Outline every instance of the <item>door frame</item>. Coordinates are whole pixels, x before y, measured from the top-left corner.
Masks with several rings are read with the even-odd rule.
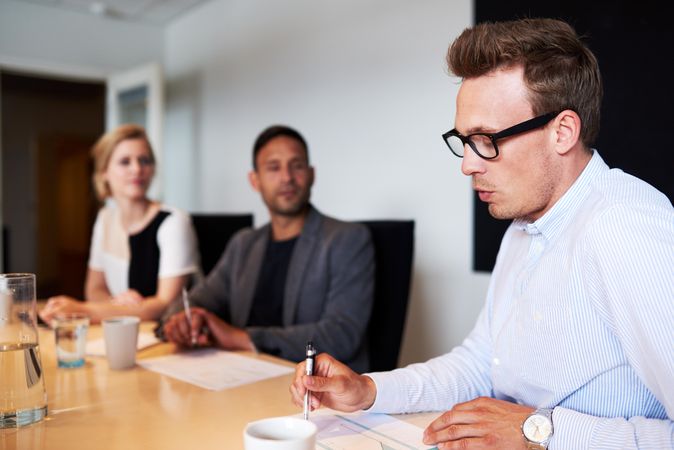
[[[163,88],[163,76],[161,65],[156,62],[151,62],[144,65],[135,67],[128,70],[112,73],[106,79],[107,92],[106,107],[106,129],[110,130],[121,124],[120,115],[119,95],[125,91],[141,87],[147,88],[146,120],[145,128],[157,162],[156,167],[155,177],[149,192],[150,197],[158,199],[162,198],[162,177],[163,171],[161,162],[163,158],[162,146],[164,97]]]

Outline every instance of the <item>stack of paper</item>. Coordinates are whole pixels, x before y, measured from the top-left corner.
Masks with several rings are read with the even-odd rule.
[[[210,390],[219,390],[234,387],[293,372],[294,368],[243,356],[235,353],[212,349],[203,349],[153,358],[140,360],[136,363],[145,368]]]
[[[327,450],[340,450],[345,449],[356,450],[418,450],[430,448],[422,443],[423,429],[385,414],[358,413],[346,414],[330,410],[320,410],[311,414],[310,420],[318,426],[317,448]]]

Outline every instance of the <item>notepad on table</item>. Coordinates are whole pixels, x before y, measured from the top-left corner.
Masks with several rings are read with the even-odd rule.
[[[136,363],[142,367],[198,386],[207,389],[216,391],[234,387],[294,372],[294,368],[257,359],[230,352],[213,349],[202,349],[140,360]]]

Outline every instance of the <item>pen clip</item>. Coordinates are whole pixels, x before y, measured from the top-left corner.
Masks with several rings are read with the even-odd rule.
[[[307,375],[313,375],[315,359],[316,351],[313,345],[313,341],[308,341],[306,345],[306,362],[305,369]]]

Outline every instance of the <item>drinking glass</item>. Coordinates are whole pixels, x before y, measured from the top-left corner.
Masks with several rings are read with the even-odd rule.
[[[78,313],[63,313],[55,316],[52,322],[52,326],[55,334],[55,343],[58,367],[65,368],[75,368],[83,366],[85,362],[85,358],[87,335],[89,324],[89,318],[86,314]]]

